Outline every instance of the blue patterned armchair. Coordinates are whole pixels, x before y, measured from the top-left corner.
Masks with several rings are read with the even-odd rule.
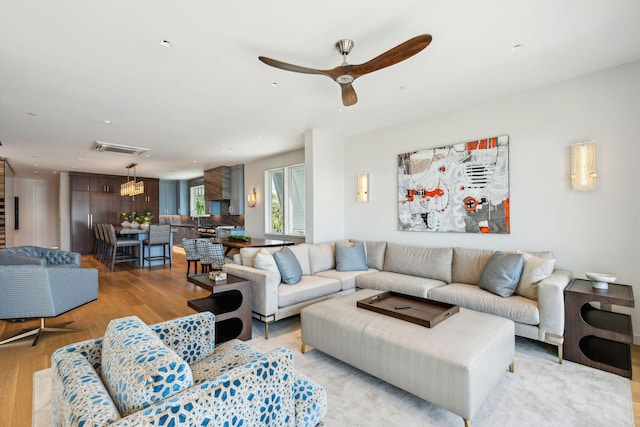
[[[283,348],[265,354],[239,340],[228,341],[214,348],[214,314],[204,312],[149,326],[134,316],[111,320],[104,337],[73,344],[56,350],[52,356],[53,382],[52,392],[53,426],[92,425],[99,426],[316,426],[326,413],[326,394],[323,388],[294,370],[292,352]]]

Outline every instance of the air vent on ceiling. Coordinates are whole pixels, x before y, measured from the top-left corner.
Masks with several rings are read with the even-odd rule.
[[[104,142],[100,141],[96,141],[92,149],[93,151],[106,152],[110,152],[123,154],[134,155],[138,155],[149,150],[148,148],[136,147]]]

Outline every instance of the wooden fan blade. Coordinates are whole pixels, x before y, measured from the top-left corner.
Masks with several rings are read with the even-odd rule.
[[[341,84],[342,92],[342,97],[343,105],[345,106],[349,106],[353,105],[357,103],[357,96],[353,87],[351,83],[347,83],[349,84]]]
[[[259,56],[258,59],[264,63],[273,67],[289,71],[308,74],[316,74],[325,75],[331,78],[333,77],[325,71],[291,64],[263,56]]]
[[[373,59],[365,63],[351,66],[350,74],[354,79],[371,72],[390,66],[407,59],[425,49],[432,42],[432,36],[428,34],[424,34],[415,37],[387,51]]]

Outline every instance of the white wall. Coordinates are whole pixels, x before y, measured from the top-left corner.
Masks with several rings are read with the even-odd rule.
[[[257,202],[254,208],[245,207],[245,226],[246,234],[253,237],[260,238],[264,238],[265,222],[264,210],[265,208],[265,171],[281,167],[304,163],[305,159],[304,150],[301,149],[266,158],[250,163],[244,164],[244,174],[245,194],[249,194],[254,187],[256,188],[257,198]]]
[[[305,132],[306,195],[307,199],[306,210],[306,242],[315,243],[342,239],[344,235],[343,217],[345,192],[344,183],[344,139],[325,131],[313,129]]]
[[[14,196],[19,197],[19,230],[14,230],[12,246],[33,245],[45,247],[59,247],[59,221],[58,180],[37,179],[14,177],[13,182]]]
[[[344,218],[345,238],[384,240],[427,246],[459,246],[498,249],[553,250],[557,258],[557,267],[572,270],[575,276],[583,278],[585,270],[618,275],[618,283],[633,285],[635,294],[640,296],[640,262],[637,255],[640,238],[640,198],[637,188],[640,184],[638,153],[640,146],[640,61],[635,63],[462,109],[347,139],[345,147],[345,208]],[[486,235],[447,233],[404,232],[397,231],[397,154],[437,146],[502,134],[509,134],[511,231],[510,235]],[[598,182],[595,191],[578,192],[570,190],[569,173],[569,146],[573,143],[592,139],[597,142]],[[354,197],[356,174],[361,171],[370,172],[370,203],[357,203]],[[636,342],[640,342],[640,303],[632,310]]]

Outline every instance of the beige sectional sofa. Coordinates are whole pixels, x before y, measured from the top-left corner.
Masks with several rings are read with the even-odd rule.
[[[534,262],[552,258],[551,252],[532,252],[525,255],[522,278],[515,294],[505,298],[482,289],[478,285],[483,269],[495,251],[491,250],[454,247],[436,248],[407,245],[389,242],[365,242],[367,271],[336,271],[335,243],[305,244],[290,246],[303,269],[302,281],[294,285],[282,285],[276,263],[267,270],[261,262],[256,269],[253,262],[260,249],[243,249],[236,259],[237,264],[228,264],[223,268],[226,272],[252,281],[253,315],[264,322],[267,333],[269,323],[297,314],[306,306],[334,296],[354,292],[356,288],[364,288],[396,292],[428,298],[503,317],[514,321],[516,335],[552,344],[558,347],[558,355],[561,362],[564,327],[564,302],[563,291],[571,279],[571,272],[552,268],[547,277],[536,275]],[[525,289],[523,282],[527,277],[530,283]],[[270,248],[268,252],[273,253],[280,248]]]

